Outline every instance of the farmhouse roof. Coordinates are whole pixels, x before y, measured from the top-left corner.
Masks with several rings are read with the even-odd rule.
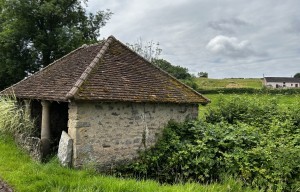
[[[16,98],[47,100],[59,101],[84,100],[110,102],[116,101],[135,102],[155,102],[178,103],[200,103],[204,104],[210,101],[200,94],[152,64],[134,52],[125,45],[112,36],[94,45],[84,45],[51,64],[29,77],[2,91],[0,94],[15,94]]]
[[[279,82],[283,83],[281,82],[296,83],[300,83],[300,78],[284,77],[264,77],[267,82],[276,82],[281,83]]]

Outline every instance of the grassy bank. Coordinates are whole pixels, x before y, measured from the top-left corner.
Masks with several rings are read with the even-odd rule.
[[[253,88],[258,89],[262,88],[262,80],[258,78],[244,79],[243,78],[239,79],[237,78],[236,80],[235,78],[231,79],[219,79],[201,78],[196,78],[195,80],[199,88],[204,89],[211,89],[230,88]]]
[[[241,183],[230,179],[223,184],[203,185],[195,183],[189,183],[180,185],[161,185],[157,182],[148,180],[144,181],[137,181],[133,179],[124,179],[101,175],[97,174],[91,170],[75,170],[61,167],[55,159],[46,164],[42,164],[32,161],[29,156],[25,154],[17,148],[12,140],[6,137],[0,136],[0,177],[4,180],[17,191],[66,191],[127,191],[205,191],[209,192],[230,191],[253,191],[251,190],[242,188]]]
[[[256,97],[254,98],[259,98],[262,100],[267,100],[273,98],[277,100],[279,105],[283,107],[291,106],[295,104],[300,101],[300,95],[296,94],[292,95],[278,95],[260,94],[242,94],[245,98],[246,99]],[[212,106],[212,107],[216,105],[218,100],[222,100],[221,99],[230,97],[235,95],[237,94],[205,94],[204,96],[210,99],[211,101],[211,103],[206,106],[201,106],[201,108],[206,108],[210,106]]]

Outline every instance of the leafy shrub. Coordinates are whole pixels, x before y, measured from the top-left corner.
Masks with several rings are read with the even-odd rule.
[[[277,105],[277,101],[273,99],[265,100],[260,100],[257,98],[248,98],[244,96],[235,96],[220,100],[217,107],[210,109],[203,120],[191,122],[179,123],[170,122],[164,130],[163,134],[154,147],[146,151],[141,153],[139,158],[134,162],[121,170],[135,176],[158,179],[162,182],[179,182],[192,180],[205,183],[213,181],[220,181],[226,179],[227,176],[238,178],[243,181],[246,185],[259,188],[263,190],[278,191],[294,191],[299,190],[300,184],[300,102],[292,108],[282,108]]]
[[[278,105],[278,101],[274,98],[261,100],[261,97],[257,97],[254,95],[248,96],[250,95],[237,96],[239,95],[228,96],[226,95],[219,100],[217,104],[219,106],[216,108],[209,108],[205,118],[207,122],[212,123],[218,123],[222,121],[227,122],[231,124],[238,122],[243,122],[251,124],[258,124],[259,126],[263,125],[267,125],[274,117],[279,115]]]
[[[12,97],[2,97],[4,96],[0,97],[0,134],[8,134],[13,135],[20,132],[30,135],[34,129],[34,122],[29,118],[29,114],[26,114],[24,109],[22,107],[18,106],[16,99]]]

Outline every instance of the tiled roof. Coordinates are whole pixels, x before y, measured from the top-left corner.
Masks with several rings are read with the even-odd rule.
[[[284,77],[264,77],[267,82],[279,82],[277,83],[281,82],[282,84],[282,82],[293,83],[300,83],[300,78]]]
[[[1,92],[1,94],[9,94],[13,93],[19,98],[61,101],[76,100],[84,100],[108,102],[113,101],[138,102],[197,103],[207,103],[209,100],[160,69],[151,64],[112,36],[106,40],[90,46],[83,46],[77,49],[31,76],[8,88]]]

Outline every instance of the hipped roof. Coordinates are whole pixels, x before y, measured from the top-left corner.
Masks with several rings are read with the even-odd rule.
[[[152,64],[134,52],[125,45],[112,36],[107,39],[92,45],[85,45],[75,50],[29,77],[8,88],[1,92],[1,94],[15,94],[16,98],[46,100],[61,101],[80,100],[91,101],[112,102],[116,101],[133,102],[185,103],[200,103],[204,104],[210,101],[200,94]]]

